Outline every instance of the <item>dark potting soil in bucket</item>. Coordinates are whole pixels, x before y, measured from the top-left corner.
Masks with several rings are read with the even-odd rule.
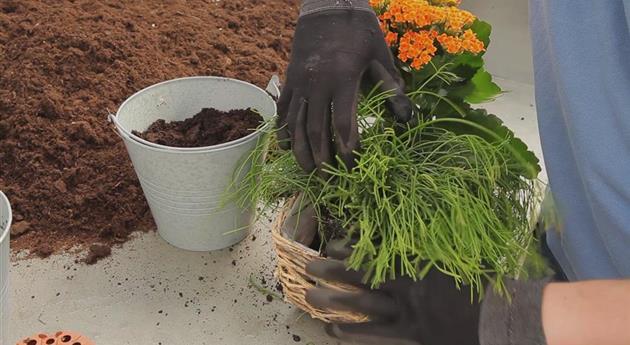
[[[173,147],[203,147],[216,145],[236,140],[251,134],[262,123],[263,119],[259,114],[250,109],[239,109],[226,112],[211,108],[204,108],[197,114],[183,121],[166,122],[165,120],[158,120],[149,126],[147,130],[142,133],[133,130],[133,134],[153,143]]]

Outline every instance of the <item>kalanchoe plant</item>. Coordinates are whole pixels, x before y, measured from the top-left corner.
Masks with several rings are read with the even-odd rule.
[[[482,57],[489,43],[490,25],[477,19],[473,14],[457,7],[458,1],[396,0],[371,0],[372,4],[379,17],[380,23],[386,39],[398,61],[402,73],[407,83],[408,90],[413,91],[425,86],[433,90],[440,90],[450,98],[463,100],[474,103],[490,100],[502,91],[492,80],[491,76],[484,70]],[[439,69],[442,73],[438,79],[430,79]]]
[[[371,0],[387,42],[391,48],[407,87],[408,92],[412,93],[420,89],[426,92],[416,93],[413,99],[422,114],[426,116],[441,118],[465,118],[495,133],[501,138],[510,137],[508,144],[514,148],[523,159],[531,163],[533,170],[523,172],[524,176],[534,178],[540,171],[538,160],[533,153],[527,150],[525,144],[495,116],[474,108],[469,105],[492,100],[503,92],[501,88],[492,80],[492,76],[485,70],[483,56],[490,42],[491,25],[475,17],[472,13],[458,8],[460,0]],[[474,128],[449,123],[445,128],[460,134],[480,134],[491,141],[493,139]]]

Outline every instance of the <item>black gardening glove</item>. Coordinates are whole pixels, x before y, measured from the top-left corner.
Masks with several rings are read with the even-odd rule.
[[[371,290],[362,283],[363,273],[354,271],[348,271],[343,261],[338,260],[348,257],[351,250],[339,242],[333,242],[327,246],[328,259],[313,261],[307,267],[308,273],[322,280],[343,283],[358,287],[360,292],[354,293],[340,292],[324,288],[317,288],[307,291],[307,301],[317,308],[361,313],[369,317],[370,322],[354,324],[332,324],[327,326],[327,330],[330,335],[345,341],[369,344],[390,345],[479,345],[478,329],[480,310],[480,305],[476,299],[475,303],[471,303],[470,289],[463,287],[460,291],[455,287],[454,279],[436,270],[431,270],[423,280],[416,282],[408,278],[401,278],[385,283],[377,290]]]
[[[349,168],[354,166],[354,152],[359,146],[359,135],[356,115],[358,94],[363,75],[375,86],[378,82],[382,91],[392,91],[394,96],[388,101],[388,108],[399,121],[407,122],[413,113],[411,103],[404,93],[404,84],[395,65],[390,51],[386,44],[376,16],[366,0],[305,0],[295,33],[291,60],[287,70],[287,79],[278,103],[278,136],[284,149],[292,148],[301,167],[309,173],[325,163],[332,163],[335,152]]]
[[[319,219],[316,211],[312,204],[308,200],[304,200],[303,193],[296,198],[286,219],[282,225],[282,232],[286,238],[287,238],[302,244],[308,247],[313,243],[319,227]]]

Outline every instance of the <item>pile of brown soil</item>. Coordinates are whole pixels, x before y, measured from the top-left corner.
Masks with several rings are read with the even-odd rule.
[[[199,147],[210,146],[230,142],[246,136],[252,133],[262,123],[263,119],[259,114],[252,110],[248,109],[238,109],[227,112],[220,111],[212,108],[204,108],[202,111],[190,118],[180,121],[167,122],[164,120],[158,120],[151,124],[147,130],[141,133],[133,130],[133,134],[151,142],[167,146],[176,147]]]
[[[152,218],[123,145],[106,121],[107,113],[112,112],[131,94],[152,84],[172,78],[199,75],[217,75],[238,78],[264,87],[271,74],[282,72],[285,68],[298,9],[298,0],[232,0],[226,1],[202,0],[130,1],[108,0],[2,0],[0,6],[0,189],[6,192],[14,208],[16,226],[22,234],[12,239],[12,248],[19,250],[25,249],[45,255],[78,246],[84,248],[99,243],[109,246],[124,242],[133,231],[154,229]]]

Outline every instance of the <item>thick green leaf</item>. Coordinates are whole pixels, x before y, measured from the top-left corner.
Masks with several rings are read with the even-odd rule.
[[[517,138],[512,130],[505,126],[502,120],[495,115],[489,114],[483,109],[473,109],[469,107],[466,110],[466,120],[473,122],[493,132],[496,136],[492,135],[468,125],[461,123],[442,123],[440,126],[460,135],[469,134],[479,136],[491,142],[497,142],[497,137],[503,140],[507,140],[512,149],[519,157],[515,157],[521,163],[520,174],[529,179],[533,179],[537,177],[541,170],[540,161],[536,156],[521,139]],[[452,113],[449,115],[440,115],[439,118],[462,118],[458,113]]]
[[[451,62],[453,66],[449,70],[457,75],[462,79],[467,80],[471,78],[476,74],[478,70],[484,66],[483,58],[481,54],[476,54],[464,53],[454,57]]]
[[[452,62],[455,66],[464,65],[468,66],[475,69],[483,67],[484,63],[482,56],[479,54],[472,54],[467,52],[459,55],[455,56]]]
[[[488,23],[479,19],[478,19],[472,24],[471,29],[476,35],[484,44],[486,48],[489,46],[490,42],[490,38],[492,30],[492,26]]]
[[[503,91],[501,89],[497,84],[492,81],[492,75],[482,68],[481,67],[474,76],[464,85],[449,93],[451,95],[463,99],[469,103],[476,104],[491,101]]]

